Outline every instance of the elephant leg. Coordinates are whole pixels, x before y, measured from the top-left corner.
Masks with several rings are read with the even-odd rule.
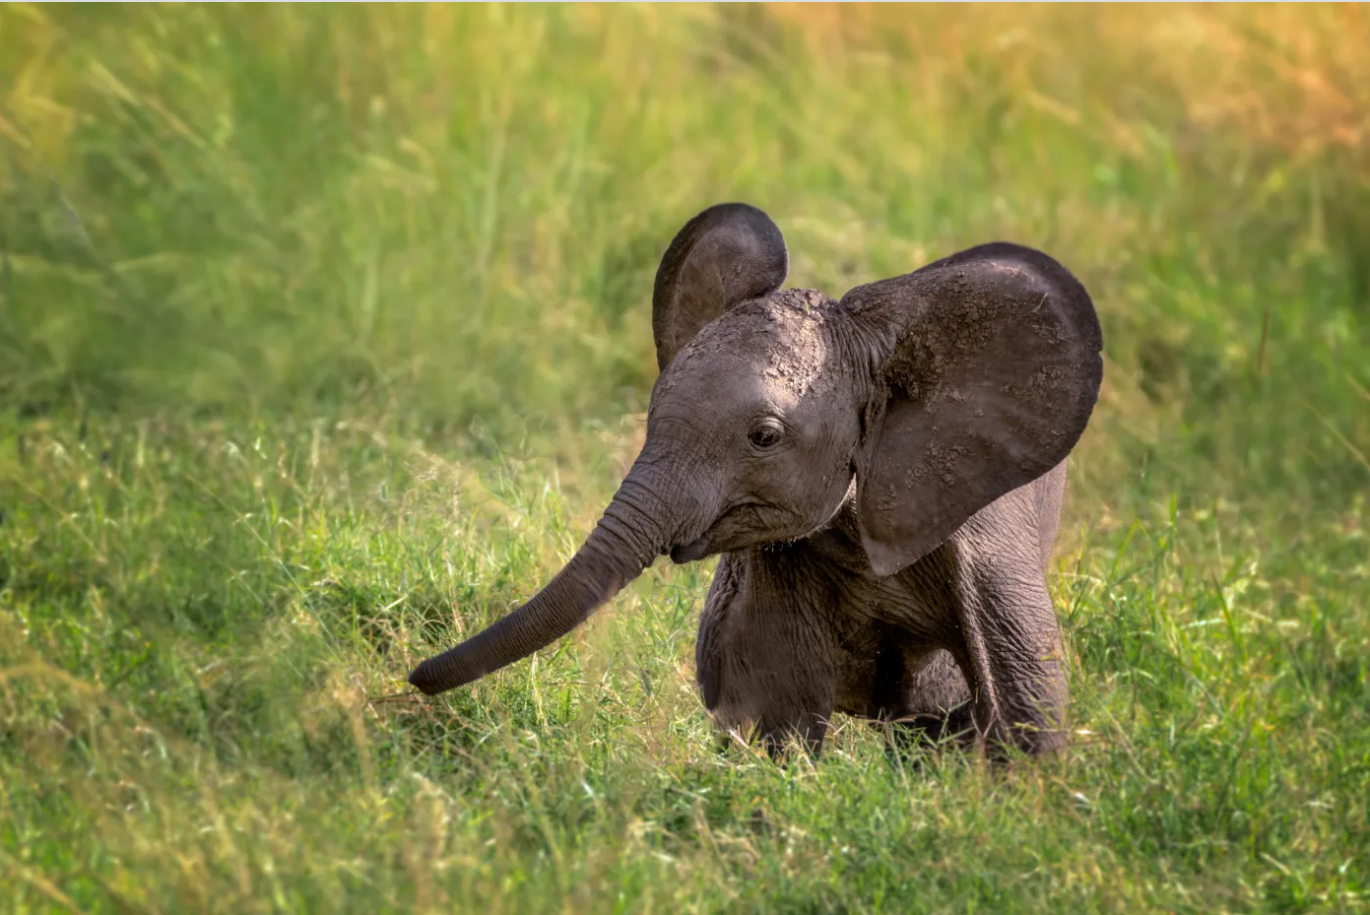
[[[797,714],[769,715],[763,717],[757,725],[755,737],[767,751],[772,760],[784,761],[791,743],[796,744],[808,753],[810,757],[816,759],[821,753],[831,712],[826,714],[815,712],[801,712]]]
[[[1037,569],[1002,550],[958,550],[958,608],[964,644],[956,654],[971,690],[973,720],[978,741],[993,755],[1001,757],[1009,746],[1034,756],[1057,749],[1065,744],[1064,720],[1069,698],[1058,624],[1043,575]]]
[[[720,565],[701,620],[697,643],[697,672],[705,705],[719,729],[763,744],[773,758],[780,758],[788,741],[796,738],[813,756],[819,755],[833,709],[836,674],[830,637],[808,614],[798,613],[785,601],[759,594],[749,588],[742,570],[728,555]]]
[[[946,742],[966,743],[973,738],[972,705],[965,678],[952,653],[942,649],[912,648],[893,635],[886,639],[877,657],[873,691],[868,714],[885,733],[888,752],[899,755],[911,749],[928,749]]]
[[[753,742],[760,742],[775,760],[784,756],[786,745],[794,739],[814,757],[820,753],[833,707],[832,671],[802,650],[797,650],[788,635],[751,619],[721,639],[717,649],[717,692],[709,709],[717,726]]]
[[[897,761],[902,765],[919,768],[926,753],[940,748],[953,747],[967,749],[975,747],[977,734],[973,719],[973,706],[968,702],[943,714],[914,716],[877,723],[884,731],[886,756],[893,762]]]

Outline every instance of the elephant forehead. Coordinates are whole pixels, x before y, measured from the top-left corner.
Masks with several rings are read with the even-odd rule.
[[[724,385],[754,387],[757,394],[768,394],[781,401],[797,399],[831,389],[833,348],[830,338],[830,298],[809,290],[784,290],[764,299],[748,302],[728,312],[703,329],[678,360],[682,375],[705,375]]]
[[[837,376],[829,307],[835,304],[823,294],[807,290],[784,290],[757,304],[756,318],[752,321],[756,336],[753,348],[758,357],[756,368],[769,393],[780,402],[790,400],[796,402],[814,396],[820,397],[833,392]]]
[[[834,355],[826,306],[833,303],[818,293],[785,296],[785,293],[808,293],[800,290],[787,290],[765,302],[766,324],[771,340],[768,347],[763,375],[777,391],[783,391],[797,399],[812,395],[830,394],[835,386]]]

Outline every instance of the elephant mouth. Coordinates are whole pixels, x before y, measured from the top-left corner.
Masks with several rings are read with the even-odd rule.
[[[761,502],[749,501],[729,507],[699,538],[672,546],[669,550],[669,556],[674,563],[683,564],[700,560],[715,553],[728,552],[758,542],[754,532],[758,528],[765,530],[765,520],[758,515],[766,506]]]
[[[712,541],[710,534],[706,534],[690,542],[676,545],[670,548],[669,555],[674,564],[684,564],[702,559],[710,554]]]

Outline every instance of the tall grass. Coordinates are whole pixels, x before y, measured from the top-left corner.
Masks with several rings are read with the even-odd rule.
[[[1360,5],[1195,7],[597,6],[9,6],[0,7],[0,847],[0,904],[8,911],[1365,911],[1370,864],[1370,572],[1365,495],[1370,478],[1370,19]],[[723,199],[750,200],[775,216],[792,248],[791,282],[835,293],[995,237],[1046,248],[1085,280],[1106,325],[1106,390],[1072,467],[1073,494],[1052,583],[1069,646],[1075,742],[1061,759],[995,773],[954,752],[891,760],[871,727],[844,721],[821,762],[780,768],[738,749],[718,754],[693,686],[692,639],[711,565],[655,568],[573,638],[438,701],[413,698],[401,681],[413,661],[525,600],[571,553],[634,454],[655,367],[647,307],[657,258],[684,219]]]

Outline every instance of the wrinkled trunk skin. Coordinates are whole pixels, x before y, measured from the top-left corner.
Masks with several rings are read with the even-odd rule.
[[[645,479],[644,461],[639,458],[589,537],[565,567],[534,598],[473,637],[442,654],[425,660],[409,674],[409,682],[428,696],[462,686],[537,651],[571,631],[649,566],[666,545],[670,530],[665,521],[665,505]]]

